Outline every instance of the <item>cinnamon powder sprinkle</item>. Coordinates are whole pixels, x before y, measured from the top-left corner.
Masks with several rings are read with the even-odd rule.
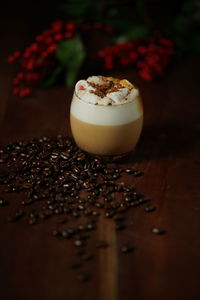
[[[123,87],[120,83],[110,79],[103,77],[103,81],[105,81],[101,84],[96,84],[92,82],[89,82],[89,84],[96,90],[90,92],[96,95],[101,98],[105,97],[108,93],[116,92]]]

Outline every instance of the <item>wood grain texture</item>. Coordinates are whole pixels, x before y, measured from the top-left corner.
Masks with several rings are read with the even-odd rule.
[[[145,213],[143,206],[130,212],[128,216],[130,225],[126,231],[122,231],[116,236],[112,223],[102,218],[97,231],[98,239],[105,239],[111,243],[111,247],[97,251],[95,260],[88,263],[93,275],[93,279],[85,284],[77,284],[76,273],[67,268],[72,259],[73,246],[61,241],[56,241],[49,235],[54,227],[53,221],[32,227],[28,227],[25,220],[13,225],[6,222],[9,212],[14,211],[20,196],[8,195],[13,205],[0,209],[0,292],[2,299],[14,300],[72,300],[76,299],[121,300],[144,300],[148,299],[159,300],[187,300],[200,298],[199,280],[200,276],[200,220],[199,216],[200,208],[199,189],[200,167],[200,125],[199,102],[200,97],[199,82],[199,73],[200,61],[199,57],[194,57],[175,68],[162,80],[148,84],[140,81],[135,71],[129,70],[116,72],[111,75],[118,77],[124,77],[137,84],[141,91],[144,103],[145,119],[143,134],[136,150],[132,157],[123,161],[126,166],[133,166],[144,171],[145,175],[135,182],[137,189],[149,197],[157,207],[156,211],[150,214]],[[43,136],[54,136],[58,134],[70,135],[69,120],[69,108],[72,95],[72,90],[65,88],[52,89],[45,91],[38,91],[36,96],[24,100],[11,96],[10,91],[11,86],[10,82],[14,70],[3,61],[14,49],[29,41],[30,36],[29,32],[36,33],[33,26],[24,26],[28,20],[16,16],[15,21],[18,26],[10,27],[4,39],[0,72],[1,90],[0,112],[1,126],[0,130],[1,138],[0,142],[2,146],[17,140]],[[119,247],[129,240],[135,247],[134,252],[126,255],[121,252]],[[167,234],[162,236],[153,235],[151,231],[154,226],[166,228]],[[95,237],[91,242],[91,248],[95,249]],[[127,177],[127,182],[134,183],[131,179]]]

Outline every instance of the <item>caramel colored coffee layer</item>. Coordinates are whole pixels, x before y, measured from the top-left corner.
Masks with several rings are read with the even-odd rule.
[[[133,150],[138,140],[141,133],[143,121],[143,117],[138,118],[132,122],[120,125],[115,126],[111,126],[97,125],[88,123],[81,121],[76,118],[71,114],[70,117],[72,133],[77,144],[81,149],[86,151],[90,153],[101,155],[116,155],[123,154],[129,152]]]

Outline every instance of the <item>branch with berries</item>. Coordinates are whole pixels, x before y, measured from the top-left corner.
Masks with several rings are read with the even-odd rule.
[[[88,0],[83,2],[82,0],[71,0],[66,2],[62,8],[65,13],[66,19],[72,21],[58,21],[53,23],[49,29],[45,30],[35,38],[32,44],[22,51],[16,51],[8,58],[8,62],[12,63],[16,62],[19,66],[19,70],[12,82],[13,86],[12,93],[23,98],[33,93],[38,88],[47,88],[54,85],[60,79],[64,81],[67,86],[73,87],[78,75],[86,60],[88,69],[94,65],[104,72],[108,70],[113,70],[120,66],[126,68],[127,66],[136,68],[140,77],[146,81],[151,81],[156,78],[164,76],[173,56],[180,58],[186,53],[200,53],[200,40],[198,32],[200,27],[195,16],[197,12],[196,0],[184,0],[182,6],[180,6],[178,15],[173,15],[173,22],[164,24],[161,28],[160,20],[155,20],[155,15],[150,16],[149,2],[146,0],[137,0],[133,3],[131,0],[127,0],[123,3],[116,0],[105,1],[98,1]],[[159,1],[156,1],[156,8],[159,4],[162,7]],[[157,29],[159,23],[160,33]]]

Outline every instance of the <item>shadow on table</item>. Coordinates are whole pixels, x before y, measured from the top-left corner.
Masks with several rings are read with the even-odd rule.
[[[177,157],[184,154],[189,153],[199,146],[200,147],[199,137],[200,133],[200,123],[195,127],[190,126],[190,127],[183,124],[169,123],[168,122],[161,124],[155,124],[149,127],[144,127],[141,138],[135,151],[126,158],[123,159],[123,162],[142,162],[148,160],[156,160],[165,157]]]

